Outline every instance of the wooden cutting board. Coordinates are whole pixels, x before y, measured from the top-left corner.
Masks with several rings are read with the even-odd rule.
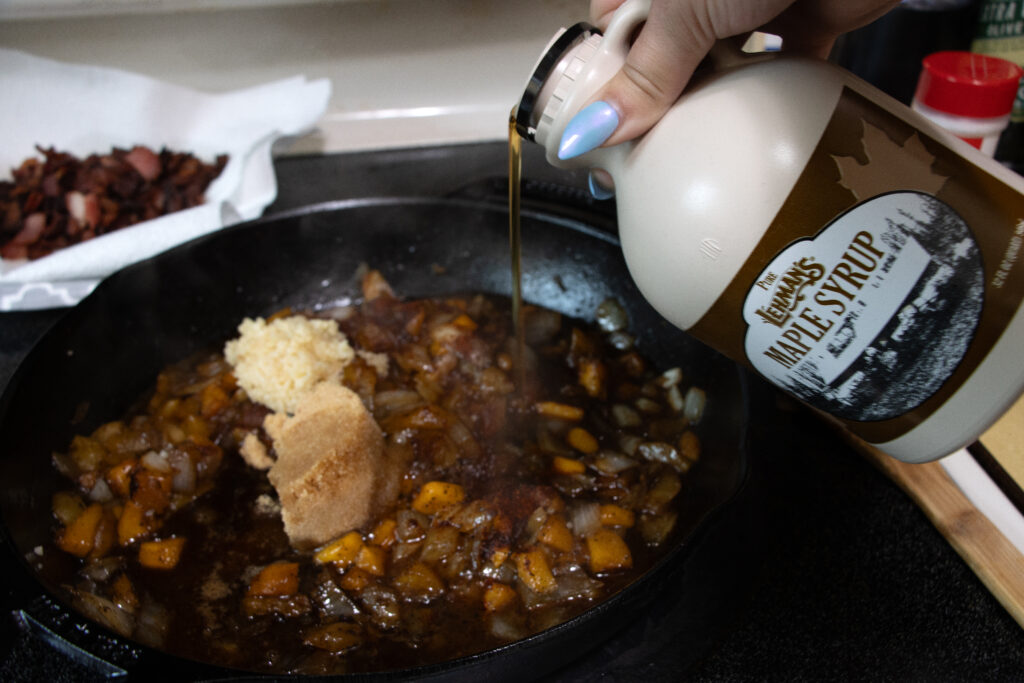
[[[978,440],[999,464],[1003,471],[1013,479],[1019,489],[1024,489],[1024,396],[1022,396],[1008,412]]]
[[[987,517],[976,509],[938,462],[913,465],[903,463],[882,453],[864,442],[858,442],[856,446],[911,497],[990,591],[1020,625],[1024,628],[1024,557]],[[1024,397],[1001,420],[978,440],[1020,489],[1024,489]]]

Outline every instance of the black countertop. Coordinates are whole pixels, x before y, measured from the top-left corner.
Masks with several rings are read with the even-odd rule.
[[[678,580],[646,614],[582,658],[547,678],[562,681],[923,680],[1024,681],[1024,633],[906,495],[814,418],[755,379],[756,410],[763,412],[751,437],[754,456],[748,480],[737,500],[701,532]],[[280,192],[268,214],[334,199],[373,196],[458,196],[502,202],[506,164],[504,145],[496,143],[317,157],[282,158],[277,164]],[[16,616],[7,614],[0,635],[0,680],[94,681],[103,677],[19,628]],[[598,227],[612,227],[611,207],[596,204],[580,191],[585,177],[551,170],[530,145],[524,167],[529,201],[571,213],[587,213]],[[60,311],[0,313],[0,387],[4,386],[25,353],[60,316]]]

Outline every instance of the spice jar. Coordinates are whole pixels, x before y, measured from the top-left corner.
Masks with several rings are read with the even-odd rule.
[[[940,126],[948,130],[989,156],[993,156],[1001,134],[1007,127],[1021,77],[1024,72],[1018,65],[1000,58],[963,51],[943,51],[929,55],[922,60],[922,69],[912,103],[913,108]]]

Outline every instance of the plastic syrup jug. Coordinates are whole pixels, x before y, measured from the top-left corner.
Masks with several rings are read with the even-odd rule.
[[[549,163],[563,168],[594,167],[608,170],[615,183],[620,239],[628,267],[641,292],[667,320],[733,359],[747,365],[785,391],[833,417],[859,437],[902,460],[917,463],[944,456],[974,441],[1024,390],[1024,271],[1018,263],[1024,234],[1024,180],[902,104],[832,64],[777,54],[745,55],[718,45],[669,113],[642,138],[561,162],[556,155],[564,127],[624,63],[632,35],[648,16],[649,0],[630,0],[619,9],[604,35],[583,23],[557,34],[539,61],[515,113],[520,134],[544,147]]]

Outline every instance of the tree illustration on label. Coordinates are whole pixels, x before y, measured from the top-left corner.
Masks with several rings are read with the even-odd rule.
[[[850,421],[876,421],[894,418],[913,410],[938,391],[961,361],[974,336],[981,313],[984,284],[980,252],[967,224],[949,205],[933,196],[947,179],[931,171],[932,158],[915,134],[902,146],[892,142],[883,132],[865,123],[863,142],[869,162],[866,166],[849,157],[833,157],[843,176],[841,183],[861,201],[814,236],[794,243],[774,258],[748,290],[743,313],[747,328],[744,347],[751,364],[768,379],[811,405]],[[865,167],[884,166],[889,178],[883,183],[876,182],[877,168],[869,174]],[[893,186],[913,191],[892,192]]]
[[[849,190],[858,201],[886,193],[897,187],[907,190],[916,190],[935,196],[940,190],[948,178],[932,172],[931,166],[935,158],[925,147],[916,131],[901,145],[894,142],[880,129],[862,120],[862,147],[869,162],[862,164],[854,157],[831,155],[841,174],[839,184]]]

